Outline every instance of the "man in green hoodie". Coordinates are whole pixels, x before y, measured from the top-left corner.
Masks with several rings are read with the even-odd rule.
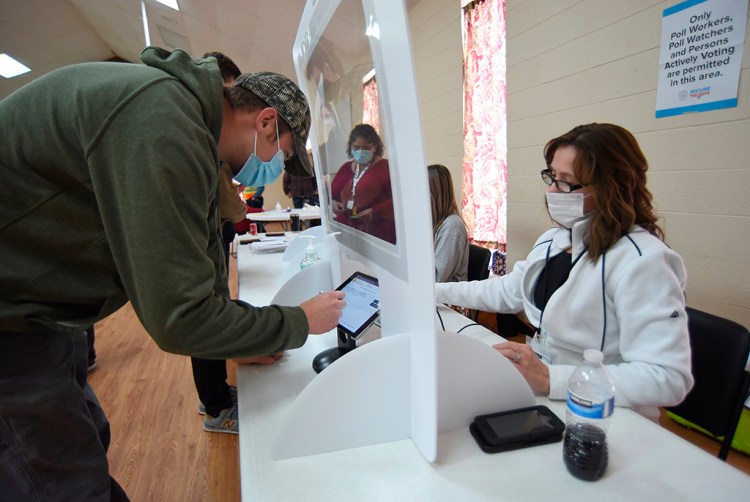
[[[309,333],[325,333],[337,325],[344,302],[340,291],[321,294],[296,307],[254,307],[229,298],[222,254],[217,194],[219,159],[229,164],[236,177],[249,181],[270,182],[285,169],[295,175],[312,174],[304,151],[310,124],[309,105],[296,85],[281,75],[266,72],[242,75],[235,86],[225,90],[215,58],[195,60],[181,50],[169,52],[151,46],[142,52],[143,64],[91,63],[62,68],[39,78],[0,102],[0,417],[0,487],[10,500],[102,500],[127,498],[108,472],[106,453],[109,437],[107,420],[86,381],[86,344],[83,330],[130,302],[145,328],[162,350],[198,357],[224,359],[276,353],[303,345]]]

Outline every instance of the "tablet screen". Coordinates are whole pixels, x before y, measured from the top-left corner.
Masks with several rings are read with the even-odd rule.
[[[377,317],[379,313],[379,292],[378,279],[357,271],[336,289],[346,292],[345,300],[346,304],[337,327],[355,339],[363,333]]]

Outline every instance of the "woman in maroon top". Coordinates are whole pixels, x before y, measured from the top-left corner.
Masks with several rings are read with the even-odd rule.
[[[350,135],[347,147],[347,154],[352,160],[345,163],[340,167],[331,184],[332,206],[336,221],[340,222],[391,243],[396,242],[392,194],[388,160],[383,158],[383,144],[375,129],[367,124],[361,124],[354,127]]]

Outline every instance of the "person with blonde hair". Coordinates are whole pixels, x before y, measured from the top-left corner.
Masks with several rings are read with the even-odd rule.
[[[431,211],[433,226],[435,271],[436,282],[455,282],[468,280],[469,241],[466,226],[460,214],[455,198],[451,174],[446,166],[438,164],[428,165],[428,178],[431,200]]]
[[[501,313],[524,312],[537,332],[531,344],[508,342],[495,345],[496,350],[514,363],[534,391],[553,399],[565,399],[569,376],[582,359],[584,349],[599,349],[615,386],[615,405],[631,408],[656,421],[659,407],[678,404],[693,385],[684,291],[687,276],[681,257],[663,242],[663,234],[653,210],[651,193],[646,186],[647,162],[634,136],[619,125],[594,123],[579,126],[547,143],[544,149],[546,168],[541,172],[549,215],[558,226],[545,232],[536,242],[525,260],[518,262],[508,275],[483,281],[437,284],[436,291],[438,301]]]

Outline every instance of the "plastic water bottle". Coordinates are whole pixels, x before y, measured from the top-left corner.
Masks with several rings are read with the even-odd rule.
[[[277,202],[275,208],[276,211],[279,212],[280,212],[282,208],[281,209],[281,205],[280,202]]]
[[[599,350],[589,349],[584,351],[584,361],[572,373],[568,383],[566,418],[566,427],[563,446],[563,458],[568,471],[577,478],[588,481],[598,480],[606,471],[608,460],[607,434],[614,407],[614,386],[602,362],[603,356]]]

